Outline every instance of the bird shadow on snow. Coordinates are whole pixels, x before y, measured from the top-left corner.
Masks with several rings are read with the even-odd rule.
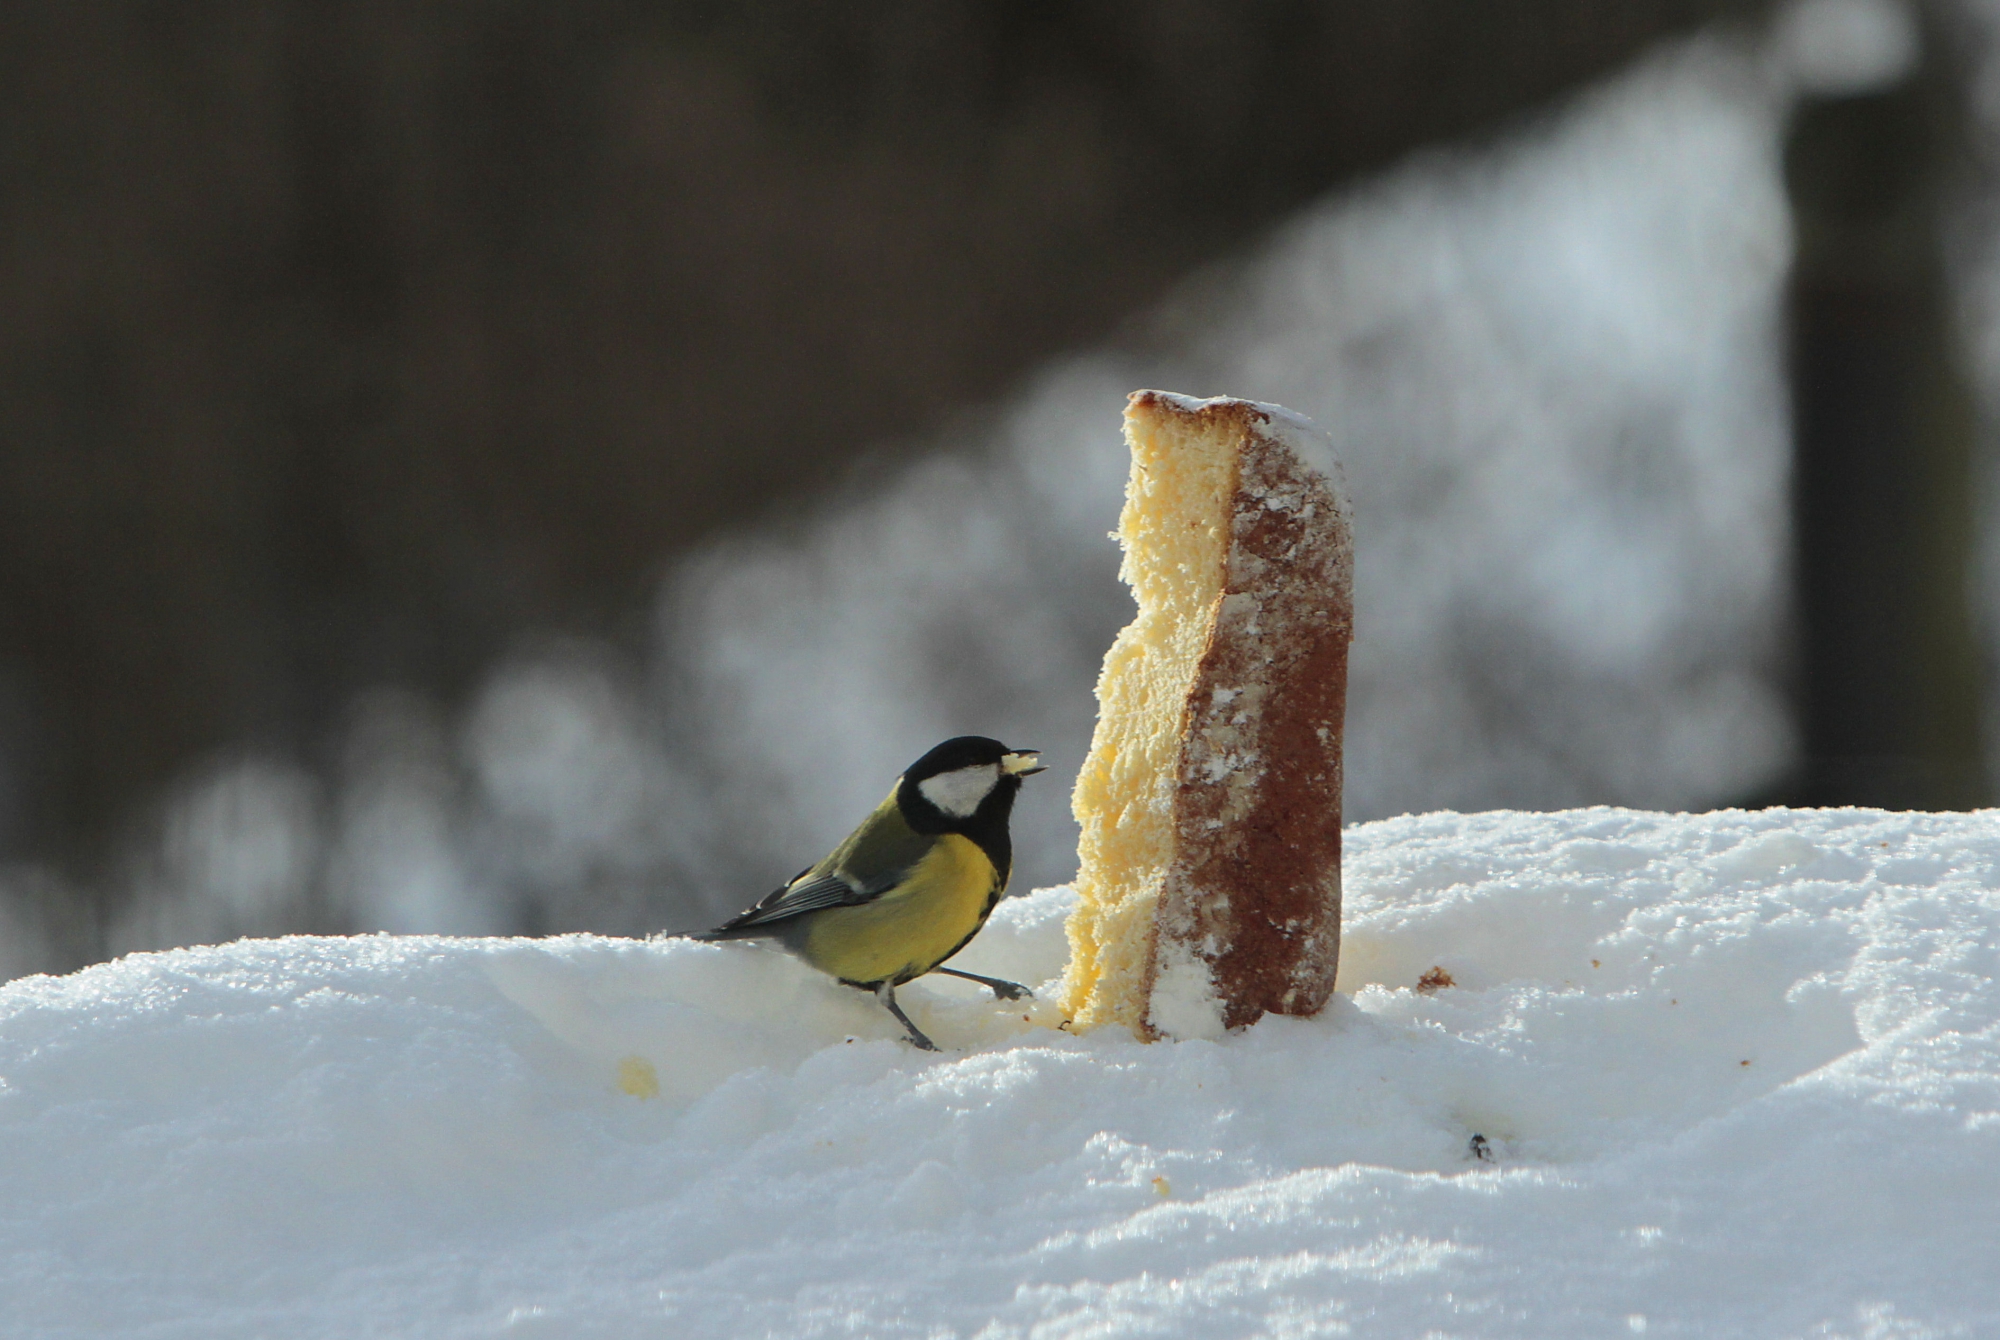
[[[888,1043],[902,1056],[901,1029],[871,994],[840,985],[776,949],[756,944],[710,944],[664,937],[642,942],[573,934],[536,942],[514,941],[484,960],[484,973],[501,994],[541,1024],[557,1050],[543,1050],[542,1061],[599,1084],[609,1083],[628,1094],[686,1107],[738,1073],[759,1068],[792,1070],[829,1046]],[[1044,984],[1032,1002],[997,1002],[983,986],[936,976],[900,994],[906,1008],[925,1030],[935,1028],[958,1048],[987,1048],[1060,1025],[1049,990],[1067,954],[1062,922],[1068,907],[1067,890],[1052,890],[1006,901],[979,944],[952,962],[969,970]]]

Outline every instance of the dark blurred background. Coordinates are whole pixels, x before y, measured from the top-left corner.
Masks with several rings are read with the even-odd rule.
[[[1792,592],[1774,645],[1795,731],[1781,766],[1711,802],[1963,807],[1985,803],[1982,662],[1970,582],[1977,550],[1975,380],[1964,372],[1950,242],[1977,226],[1983,179],[1974,92],[1984,30],[1969,8],[1822,4],[1807,21],[1746,0],[910,0],[909,4],[60,3],[24,0],[0,10],[0,891],[8,970],[68,968],[122,950],[245,931],[363,929],[385,921],[328,892],[332,858],[315,848],[272,858],[295,889],[266,912],[223,920],[132,919],[165,866],[254,904],[257,881],[212,851],[191,877],[174,802],[222,760],[277,760],[271,773],[237,773],[233,812],[350,815],[355,749],[402,750],[446,799],[439,844],[463,848],[478,770],[448,738],[498,664],[543,650],[637,702],[657,690],[654,591],[686,554],[736,531],[782,532],[822,498],[864,495],[1055,357],[1156,341],[1177,292],[1227,283],[1233,261],[1300,210],[1420,153],[1481,147],[1531,132],[1577,92],[1695,33],[1746,51],[1772,48],[1773,24],[1803,23],[1834,73],[1774,75],[1796,249],[1776,347],[1790,375]],[[393,929],[635,930],[691,905],[669,875],[629,872],[614,902],[508,895],[472,924],[418,915]],[[489,861],[454,866],[460,884],[506,881]],[[678,784],[720,795],[713,765]]]

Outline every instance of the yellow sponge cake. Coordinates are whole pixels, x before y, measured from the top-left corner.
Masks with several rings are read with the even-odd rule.
[[[1294,446],[1319,430],[1280,407],[1233,399],[1196,400],[1152,390],[1133,393],[1125,417],[1132,467],[1118,537],[1125,551],[1121,575],[1133,591],[1139,612],[1107,653],[1098,686],[1099,720],[1072,802],[1083,832],[1064,1006],[1078,1028],[1121,1022],[1143,1036],[1210,1037],[1269,1013],[1315,1014],[1331,994],[1338,954],[1341,765],[1352,566],[1349,508],[1340,484],[1306,465]]]

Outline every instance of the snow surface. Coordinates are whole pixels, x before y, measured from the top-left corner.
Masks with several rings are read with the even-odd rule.
[[[0,988],[0,1333],[10,1337],[1291,1336],[1920,1336],[2000,1333],[2000,828],[1994,816],[1781,811],[1687,816],[1598,809],[1552,814],[1431,814],[1351,828],[1343,996],[1318,1020],[1271,1019],[1220,1040],[1140,1045],[1116,1030],[1071,1037],[952,981],[904,989],[913,1017],[951,1051],[919,1055],[869,999],[755,947],[604,939],[296,938],[145,955]],[[1008,901],[965,966],[1046,984],[1062,968],[1066,891]]]

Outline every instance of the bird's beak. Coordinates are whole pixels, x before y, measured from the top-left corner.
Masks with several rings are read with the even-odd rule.
[[[1003,775],[1018,777],[1027,777],[1047,770],[1039,762],[1039,750],[1021,750],[1004,754],[1001,761]]]

